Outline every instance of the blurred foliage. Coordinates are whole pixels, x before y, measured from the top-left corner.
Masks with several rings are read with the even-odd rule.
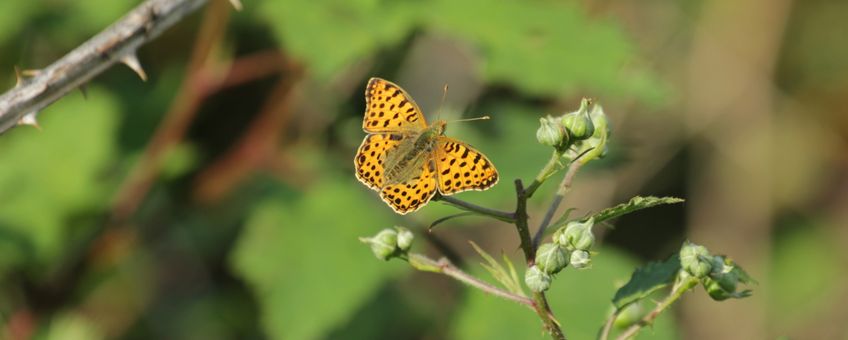
[[[566,204],[588,210],[630,197],[610,173],[632,163],[665,162],[649,157],[629,160],[633,146],[650,145],[658,131],[679,131],[684,114],[672,94],[680,85],[672,63],[645,52],[651,41],[675,40],[655,55],[684,59],[688,37],[643,37],[652,32],[630,14],[683,15],[680,26],[662,30],[690,32],[698,3],[629,6],[615,2],[590,7],[581,2],[449,0],[376,1],[245,1],[245,11],[230,14],[230,22],[207,13],[190,16],[139,52],[151,80],[143,84],[122,65],[109,70],[89,84],[87,99],[75,91],[44,110],[38,117],[43,129],[16,128],[0,136],[0,338],[28,335],[49,339],[134,338],[278,338],[291,339],[350,338],[528,338],[541,332],[538,318],[524,307],[500,300],[441,277],[410,272],[401,262],[379,263],[356,238],[399,223],[414,228],[420,241],[423,227],[457,209],[435,202],[414,215],[398,217],[353,177],[351,158],[361,139],[362,87],[371,74],[394,80],[408,67],[428,70],[452,66],[433,63],[409,65],[409,49],[423,38],[437,36],[472,53],[471,77],[480,82],[470,103],[445,103],[441,118],[460,119],[462,113],[492,115],[490,122],[451,123],[447,133],[480,148],[498,167],[502,182],[489,191],[462,193],[462,200],[509,210],[514,202],[513,178],[532,179],[551,152],[534,141],[539,116],[560,113],[583,94],[598,98],[611,116],[613,133],[608,158],[583,170],[578,181],[596,187],[598,193],[567,198]],[[829,221],[818,205],[836,195],[824,179],[841,176],[819,170],[797,180],[792,213],[804,216],[787,222],[776,232],[770,273],[760,284],[768,288],[770,332],[788,335],[816,323],[816,310],[832,308],[832,297],[844,293],[847,274],[841,244],[831,236],[838,223]],[[192,49],[206,15],[226,26],[227,35],[215,44],[210,60],[238,60],[252,53],[273,50],[307,70],[300,79],[284,73],[206,94],[184,138],[168,149],[136,212],[117,226],[111,221],[116,197],[131,173],[148,165],[143,156],[158,127],[179,100]],[[14,65],[24,69],[44,67],[121,17],[136,1],[11,1],[0,2],[0,85],[14,86]],[[800,94],[837,119],[843,112],[845,44],[838,43],[842,3],[798,2],[780,61],[780,89]],[[616,249],[661,239],[656,228],[671,224],[682,234],[685,216],[661,208],[646,217],[649,233],[602,247],[590,271],[565,270],[550,290],[551,305],[571,339],[593,338],[611,309],[611,298],[645,256]],[[514,231],[506,225],[470,216],[441,225],[433,232],[470,264],[463,268],[483,278],[489,277],[465,241],[472,239],[490,253],[517,246]],[[272,126],[280,139],[244,148],[243,154],[263,154],[262,162],[230,161],[251,169],[222,196],[210,199],[199,194],[205,185],[225,183],[231,178],[210,175],[245,140],[262,133],[250,126],[265,110],[286,116]],[[638,185],[639,194],[686,196],[688,165],[670,161],[667,170]],[[296,83],[290,99],[275,109],[266,109],[274,82],[288,77]],[[831,170],[843,148],[832,146],[815,159],[780,164]],[[670,312],[639,338],[670,339],[679,333]],[[534,216],[541,216],[555,184],[544,185],[530,203]],[[829,124],[824,118],[804,125],[823,142],[839,139],[818,129]],[[680,242],[650,243],[646,248],[674,251]],[[223,72],[227,66],[208,62],[208,76]],[[811,148],[792,141],[792,157]],[[621,219],[620,228],[633,227],[633,220]],[[437,246],[416,245],[436,254]]]

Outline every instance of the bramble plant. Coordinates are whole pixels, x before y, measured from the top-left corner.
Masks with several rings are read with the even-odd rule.
[[[417,270],[444,274],[490,294],[530,307],[540,318],[546,331],[555,339],[565,339],[566,335],[548,304],[545,293],[556,278],[568,265],[578,270],[591,269],[595,237],[592,227],[626,214],[659,205],[683,202],[679,197],[634,197],[626,202],[580,218],[569,218],[570,208],[554,221],[557,210],[569,190],[577,172],[588,162],[604,157],[610,132],[602,106],[584,98],[578,110],[558,117],[542,117],[536,135],[538,142],[553,149],[551,157],[531,183],[526,188],[520,178],[514,182],[517,201],[515,211],[504,211],[483,207],[451,197],[436,195],[433,199],[455,206],[470,213],[486,216],[515,225],[527,266],[524,272],[524,283],[531,292],[528,296],[521,284],[515,267],[505,255],[502,264],[471,241],[474,248],[487,263],[482,265],[502,287],[496,286],[469,274],[452,264],[447,258],[434,259],[410,251],[414,235],[407,229],[398,226],[380,231],[375,236],[359,238],[362,242],[368,244],[379,259],[386,260],[396,258],[406,261]],[[644,326],[651,325],[656,318],[685,293],[701,284],[714,301],[751,296],[751,290],[740,289],[740,285],[755,283],[744,270],[726,256],[714,255],[705,247],[686,241],[678,252],[663,262],[651,263],[634,271],[629,281],[619,288],[612,299],[613,308],[605,324],[599,327],[598,339],[609,339],[616,331],[618,339],[634,338]],[[532,237],[528,225],[527,202],[541,185],[561,170],[566,171],[536,232]],[[667,294],[652,310],[643,310],[644,301],[654,293],[669,286]],[[454,215],[435,221],[434,225],[460,215]],[[543,241],[550,233],[550,242]]]

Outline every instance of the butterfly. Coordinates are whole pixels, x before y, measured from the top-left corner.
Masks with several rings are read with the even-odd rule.
[[[380,194],[381,199],[400,215],[415,211],[426,205],[437,192],[444,196],[470,190],[485,190],[498,183],[498,173],[490,160],[483,154],[467,144],[444,135],[446,124],[445,120],[437,120],[428,126],[421,110],[412,98],[398,85],[380,78],[370,78],[365,91],[366,105],[363,129],[368,134],[358,149],[354,161],[357,179]]]

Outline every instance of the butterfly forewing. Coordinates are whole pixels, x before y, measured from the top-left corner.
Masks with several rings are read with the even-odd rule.
[[[420,131],[427,127],[423,114],[411,97],[398,86],[388,81],[378,78],[371,78],[366,88],[366,110],[362,128],[367,132],[385,132]]]

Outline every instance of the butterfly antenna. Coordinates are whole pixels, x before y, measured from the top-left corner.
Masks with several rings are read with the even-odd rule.
[[[452,122],[463,122],[468,121],[483,120],[487,120],[491,119],[491,117],[487,115],[485,115],[483,116],[471,118],[461,119],[449,121]]]
[[[441,113],[446,99],[446,95],[448,91],[448,86],[447,82],[444,86],[443,90],[443,94],[439,107],[437,111],[437,119],[440,119],[441,117]]]

